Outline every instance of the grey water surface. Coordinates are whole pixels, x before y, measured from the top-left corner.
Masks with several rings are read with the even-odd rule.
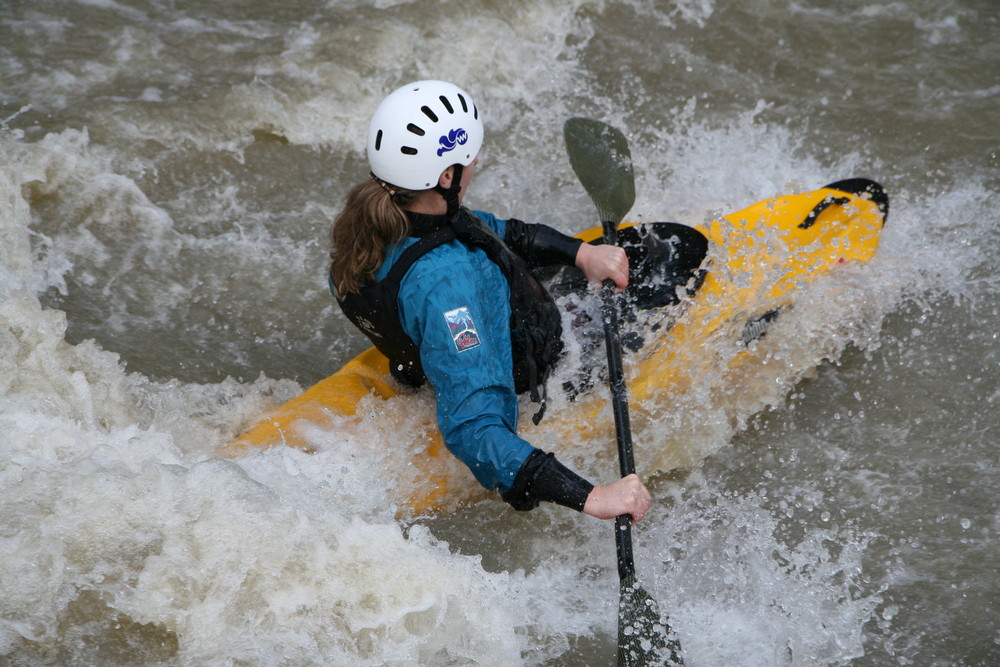
[[[594,224],[594,208],[573,176],[561,141],[562,122],[575,114],[604,119],[627,133],[635,161],[637,200],[629,219],[700,223],[763,199],[858,175],[881,182],[892,201],[878,256],[812,285],[751,351],[757,362],[745,375],[715,370],[663,402],[637,434],[636,456],[657,503],[635,532],[638,577],[670,615],[690,665],[1000,665],[1000,215],[1000,6],[993,0],[771,0],[376,1],[6,0],[0,4],[0,532],[0,664],[328,665],[606,665],[613,661],[618,595],[611,526],[555,506],[517,514],[493,497],[435,517],[397,517],[391,497],[430,402],[419,398],[394,411],[369,402],[360,416],[334,423],[313,455],[282,447],[230,461],[213,452],[269,408],[334,371],[367,346],[337,309],[326,288],[327,230],[349,187],[367,175],[363,144],[367,119],[382,96],[410,80],[442,77],[472,93],[483,113],[487,137],[468,201],[475,207],[575,231]],[[573,464],[597,481],[614,478],[613,442],[571,442]],[[693,464],[657,472],[649,462],[681,442]],[[706,340],[707,356],[734,354],[717,341]]]

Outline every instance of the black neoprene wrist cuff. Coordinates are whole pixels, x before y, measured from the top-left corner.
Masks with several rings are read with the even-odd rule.
[[[553,502],[581,512],[594,485],[561,464],[552,453],[546,453],[536,449],[528,457],[522,465],[510,490],[502,494],[502,499],[517,510],[525,511],[533,509],[542,501]]]
[[[509,219],[507,223],[504,239],[508,246],[531,266],[566,265],[575,266],[576,256],[582,241],[543,224],[529,224],[517,219]]]

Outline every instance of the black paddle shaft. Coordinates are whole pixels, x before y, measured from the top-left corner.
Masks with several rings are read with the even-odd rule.
[[[614,283],[609,280],[604,283],[602,290],[602,313],[609,372],[609,380],[618,448],[620,471],[622,477],[635,473],[634,461],[629,413],[621,350],[618,313],[614,290]],[[634,575],[634,566],[631,533],[632,516],[622,515],[616,518],[616,539],[619,575],[622,580]],[[617,245],[617,224],[612,221],[603,221],[604,237],[605,243],[609,245]]]
[[[631,159],[627,140],[621,132],[603,122],[582,118],[571,118],[563,125],[571,166],[596,206],[603,226],[605,244],[617,245],[617,226],[632,207],[635,196]],[[618,629],[618,667],[644,667],[667,664],[683,665],[680,644],[655,602],[635,579],[631,534],[632,516],[623,515],[616,518],[616,541],[621,592]],[[629,416],[620,342],[617,302],[613,281],[605,281],[602,290],[602,312],[620,468],[622,478],[635,473]]]

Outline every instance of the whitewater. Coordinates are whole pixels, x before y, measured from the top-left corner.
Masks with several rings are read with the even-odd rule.
[[[639,432],[635,455],[654,495],[654,508],[635,531],[637,571],[680,635],[688,665],[992,665],[1000,663],[1000,463],[1000,215],[1000,7],[990,0],[849,2],[836,9],[814,1],[606,0],[484,2],[376,1],[17,0],[0,5],[0,661],[12,665],[607,665],[613,661],[618,593],[611,526],[555,506],[518,514],[487,493],[437,517],[406,517],[391,499],[406,477],[386,475],[385,455],[399,463],[433,406],[426,396],[395,413],[372,399],[356,417],[335,420],[313,453],[281,447],[230,460],[216,451],[268,409],[331,373],[366,347],[326,290],[327,230],[349,187],[366,176],[363,129],[378,100],[400,84],[427,77],[453,80],[476,97],[488,134],[469,203],[478,208],[575,231],[594,224],[593,206],[572,174],[561,139],[562,122],[573,114],[600,118],[627,133],[635,162],[637,200],[628,220],[697,224],[763,199],[857,176],[880,181],[892,201],[877,257],[816,281],[753,349],[759,361],[753,374],[707,373]],[[615,477],[613,442],[582,442],[571,462],[597,481]],[[668,464],[662,455],[681,441],[690,456]],[[721,341],[705,341],[706,357],[732,354]]]

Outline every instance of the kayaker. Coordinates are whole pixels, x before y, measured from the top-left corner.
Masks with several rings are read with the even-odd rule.
[[[562,348],[560,316],[552,298],[527,269],[552,264],[576,265],[594,283],[609,279],[622,289],[628,284],[628,259],[619,247],[586,244],[545,225],[506,220],[462,206],[484,137],[482,118],[470,95],[453,84],[440,81],[420,81],[401,87],[382,101],[371,119],[366,147],[372,178],[353,187],[331,229],[330,288],[348,318],[389,358],[393,376],[403,384],[419,387],[426,379],[436,392],[438,424],[447,448],[467,465],[484,488],[498,490],[504,500],[519,510],[531,510],[541,501],[554,502],[606,520],[625,513],[640,521],[651,505],[650,494],[636,474],[603,486],[595,486],[517,435],[518,411],[517,393],[528,391],[544,412],[544,382]]]

